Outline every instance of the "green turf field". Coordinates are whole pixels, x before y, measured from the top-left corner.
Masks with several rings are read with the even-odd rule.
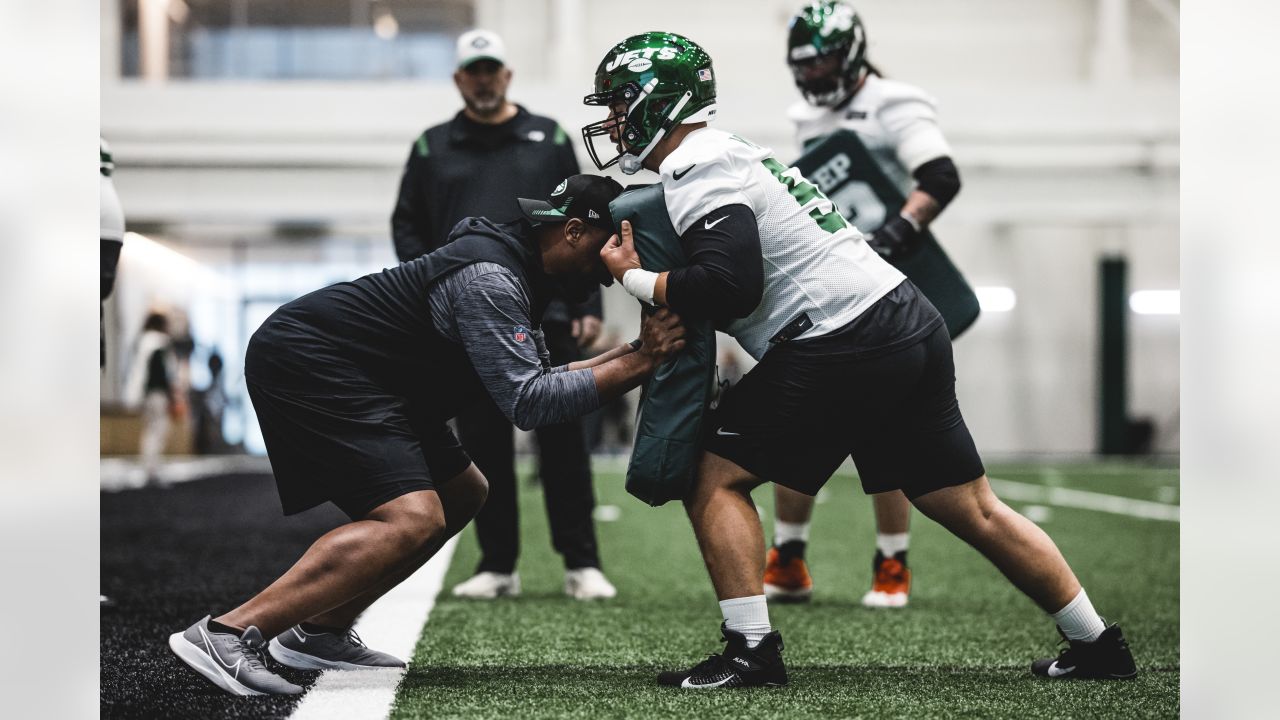
[[[1054,683],[1033,678],[1027,669],[1032,658],[1054,654],[1056,635],[1049,620],[1013,588],[983,558],[927,520],[915,515],[911,555],[914,585],[910,609],[871,611],[856,604],[869,583],[873,528],[870,504],[852,475],[840,475],[828,484],[816,513],[809,558],[817,587],[809,606],[771,606],[771,621],[784,637],[791,685],[778,689],[696,693],[656,687],[658,670],[687,667],[719,647],[719,612],[687,522],[678,504],[652,509],[624,493],[621,472],[596,469],[598,503],[621,508],[617,521],[597,523],[607,573],[620,590],[617,600],[584,604],[563,597],[560,560],[550,548],[540,492],[522,480],[523,597],[482,603],[453,600],[447,589],[470,575],[479,555],[472,529],[465,532],[396,703],[393,718],[494,717],[780,718],[877,717],[1170,717],[1179,711],[1178,524],[1066,508],[1032,509],[1072,563],[1101,614],[1122,622],[1141,670],[1138,680],[1126,683]],[[1143,499],[1176,497],[1177,471],[1136,466],[1056,465],[1048,469],[1027,465],[990,468],[992,477],[1052,484]],[[755,492],[769,531],[773,496],[766,486]]]

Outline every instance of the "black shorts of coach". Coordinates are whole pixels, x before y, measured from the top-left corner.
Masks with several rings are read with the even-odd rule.
[[[466,469],[472,462],[443,418],[434,417],[428,402],[390,392],[354,365],[343,368],[327,367],[324,374],[315,373],[316,357],[286,345],[264,342],[256,335],[246,352],[246,384],[261,428],[285,515],[297,513],[327,501],[333,503],[353,520],[362,519],[378,506],[411,492],[435,489]],[[344,377],[340,383],[328,378]]]
[[[853,458],[866,494],[902,490],[910,498],[975,480],[986,473],[957,403],[951,341],[939,317],[889,345],[873,350],[858,346],[853,333],[839,333],[842,337],[792,341],[776,346],[726,394],[707,424],[706,450],[735,463],[758,477],[813,496],[848,457]],[[885,302],[899,301],[915,289],[906,283]]]

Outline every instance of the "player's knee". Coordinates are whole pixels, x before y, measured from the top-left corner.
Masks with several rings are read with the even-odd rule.
[[[402,554],[411,554],[447,539],[446,519],[442,508],[438,502],[414,502],[404,504],[385,519],[390,525],[392,540],[398,552]]]
[[[445,518],[443,512],[427,512],[410,516],[397,528],[398,542],[403,552],[408,553],[415,553],[432,546],[442,543],[448,536]]]

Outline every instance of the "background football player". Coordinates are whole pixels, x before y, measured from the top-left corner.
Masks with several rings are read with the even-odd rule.
[[[867,60],[867,37],[861,20],[851,5],[830,0],[818,0],[796,14],[789,25],[787,62],[803,98],[788,109],[800,143],[806,148],[838,129],[855,132],[888,177],[901,187],[907,200],[899,212],[872,229],[869,244],[887,260],[912,252],[922,239],[922,232],[959,192],[961,182],[948,144],[937,123],[934,100],[917,87],[886,78]],[[765,573],[765,592],[771,599],[801,601],[809,599],[813,584],[804,559],[814,499],[777,484],[774,544],[769,552]],[[872,586],[861,601],[867,607],[905,607],[912,577],[907,562],[911,505],[900,490],[872,495],[877,527]]]

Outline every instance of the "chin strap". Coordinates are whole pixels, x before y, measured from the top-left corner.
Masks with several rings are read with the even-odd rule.
[[[631,175],[642,169],[643,162],[675,123],[675,119],[692,97],[691,91],[686,91],[673,108],[654,137],[638,155],[624,154],[619,162],[619,167],[624,174]],[[656,87],[657,79],[655,78],[648,84],[640,96],[641,100],[650,93]]]

